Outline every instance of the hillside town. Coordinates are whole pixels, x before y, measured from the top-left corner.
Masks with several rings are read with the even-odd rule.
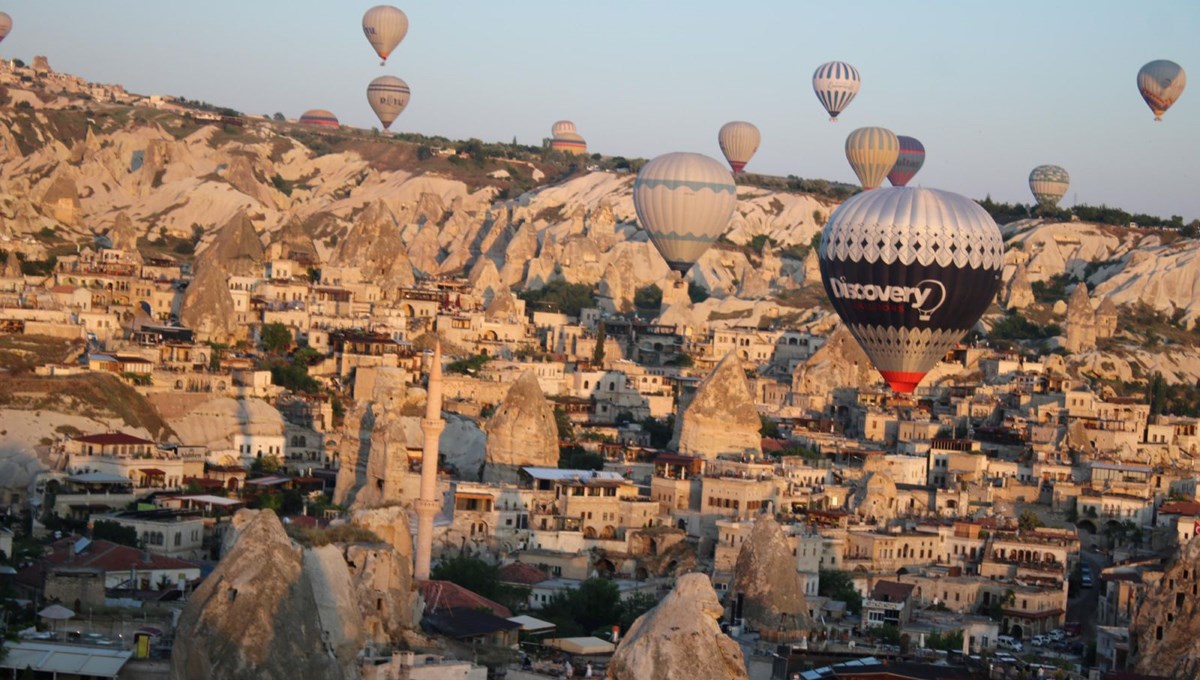
[[[9,153],[0,170],[0,542],[6,677],[195,678],[200,677],[447,678],[644,677],[656,657],[720,668],[728,678],[860,677],[845,669],[887,667],[891,678],[1156,677],[1169,656],[1177,669],[1200,669],[1194,640],[1200,434],[1196,409],[1198,301],[1177,295],[1196,280],[1150,283],[1146,270],[1195,261],[1197,244],[1171,231],[1031,217],[1000,225],[1008,246],[1001,293],[982,321],[909,396],[890,390],[823,298],[813,240],[839,201],[824,195],[741,184],[732,230],[683,277],[671,271],[634,222],[628,170],[574,167],[568,178],[517,194],[448,173],[384,166],[349,148],[320,155],[303,145],[304,123],[178,115],[162,100],[55,74],[44,61],[0,68],[9,101],[0,145]],[[49,117],[55,98],[88,95],[95,123],[69,139]],[[332,130],[328,143],[363,144],[357,132]]]

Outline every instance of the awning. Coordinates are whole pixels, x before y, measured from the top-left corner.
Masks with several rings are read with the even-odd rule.
[[[553,630],[557,627],[555,624],[526,615],[520,615],[507,618],[510,621],[520,624],[522,631],[530,633],[545,633]]]
[[[156,477],[163,477],[167,474],[163,470],[152,468],[147,468],[145,469],[140,469],[139,472],[147,476]]]
[[[556,648],[568,653],[580,655],[594,655],[611,654],[615,649],[615,645],[599,638],[590,636],[588,637],[556,638],[546,640],[544,644],[550,647]]]

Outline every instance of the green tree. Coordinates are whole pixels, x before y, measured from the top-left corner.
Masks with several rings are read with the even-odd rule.
[[[846,602],[848,612],[857,615],[861,610],[862,599],[861,594],[854,588],[852,576],[849,572],[838,570],[819,570],[819,595]]]
[[[1020,529],[1027,531],[1032,531],[1045,525],[1035,511],[1027,509],[1020,514],[1018,521]]]
[[[618,625],[623,633],[630,628],[636,619],[657,605],[659,600],[652,594],[639,592],[620,602],[620,617]]]
[[[771,438],[780,438],[781,434],[777,422],[769,417],[760,414],[760,432],[762,437]]]
[[[575,284],[560,280],[555,280],[539,289],[522,291],[518,296],[536,307],[559,311],[570,316],[578,317],[582,309],[595,306],[595,297],[591,286],[584,284]]]
[[[661,308],[662,298],[662,290],[655,284],[650,284],[636,290],[634,298],[634,304],[639,310],[650,311],[657,311]]]
[[[105,540],[131,547],[139,547],[140,543],[137,531],[133,527],[122,525],[117,522],[108,520],[96,520],[93,525],[92,537],[97,540]]]
[[[557,593],[538,612],[538,617],[556,624],[560,636],[572,636],[590,634],[600,629],[620,624],[626,612],[621,604],[619,590],[613,582],[603,579],[587,579],[578,588]]]
[[[261,328],[260,335],[260,341],[264,350],[272,354],[280,354],[290,348],[293,340],[292,331],[282,323],[274,322],[266,324]]]
[[[597,330],[595,345],[592,356],[592,365],[598,367],[602,367],[605,356],[605,342],[607,338],[606,327],[605,323],[601,322]]]
[[[561,448],[558,466],[561,469],[584,470],[603,470],[605,460],[600,454],[591,452],[577,445],[571,445]]]
[[[694,305],[704,301],[710,297],[709,291],[701,285],[695,281],[693,280],[688,282],[688,295],[690,300]]]

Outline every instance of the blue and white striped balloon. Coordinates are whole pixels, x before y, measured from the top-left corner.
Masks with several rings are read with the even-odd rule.
[[[824,107],[830,115],[831,122],[837,122],[837,116],[849,105],[860,89],[861,79],[857,70],[852,66],[844,62],[835,61],[823,64],[816,69],[813,76],[813,85],[814,91]]]
[[[730,172],[718,161],[702,154],[677,152],[658,156],[646,164],[638,174],[633,186],[633,200],[640,224],[648,233],[652,242],[672,269],[684,275],[728,226],[736,205],[736,185]]]

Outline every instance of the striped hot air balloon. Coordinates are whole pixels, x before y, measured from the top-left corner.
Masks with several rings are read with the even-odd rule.
[[[1154,114],[1156,121],[1161,121],[1163,114],[1172,106],[1182,93],[1186,85],[1186,73],[1180,65],[1168,60],[1156,60],[1148,63],[1139,70],[1137,77],[1138,88],[1141,95]]]
[[[723,153],[735,174],[741,172],[757,150],[759,146],[761,138],[758,128],[750,123],[742,121],[732,121],[722,126],[718,134],[718,142]]]
[[[0,11],[0,41],[2,41],[11,31],[13,24],[12,17],[8,14]]]
[[[879,127],[865,127],[854,130],[847,138],[845,145],[845,152],[848,160],[864,189],[870,190],[879,187],[896,162],[900,151],[900,145],[897,136],[889,130]]]
[[[558,120],[552,126],[552,137],[557,137],[566,133],[577,133],[576,125],[572,121],[566,120]]]
[[[929,370],[974,326],[999,290],[1005,248],[997,225],[982,207],[961,195],[933,189],[893,187],[860,193],[837,207],[824,227],[817,254],[824,287],[837,313],[887,382],[898,392],[911,393]]]
[[[838,115],[849,105],[860,89],[861,81],[858,71],[852,66],[844,62],[834,61],[820,65],[814,73],[812,81],[814,91],[824,107],[831,116],[830,121],[836,123]]]
[[[551,139],[550,146],[551,150],[560,151],[574,155],[587,155],[587,147],[586,140],[580,135],[574,132],[563,132]]]
[[[312,109],[303,113],[299,119],[299,123],[307,125],[338,128],[340,124],[336,116],[331,112],[327,110],[317,109]]]
[[[382,76],[372,80],[367,89],[367,96],[371,107],[379,119],[385,130],[389,128],[390,124],[403,112],[410,100],[410,89],[406,82],[396,76]]]
[[[1068,190],[1070,182],[1069,174],[1064,168],[1054,165],[1042,165],[1034,168],[1031,172],[1029,178],[1029,186],[1035,198],[1040,205],[1047,207],[1055,207]]]
[[[380,5],[371,8],[363,15],[362,24],[363,32],[373,48],[382,60],[381,65],[385,64],[388,57],[405,36],[408,30],[408,19],[404,12],[395,7],[387,5]]]
[[[887,178],[893,186],[906,186],[922,167],[925,159],[925,149],[920,141],[911,137],[901,135],[897,137],[900,145],[899,155],[892,169],[888,174]]]
[[[652,241],[672,270],[685,274],[727,227],[736,206],[736,186],[730,173],[717,161],[702,154],[677,152],[658,156],[646,164],[638,174],[633,186],[633,201],[640,224],[648,233]]]

